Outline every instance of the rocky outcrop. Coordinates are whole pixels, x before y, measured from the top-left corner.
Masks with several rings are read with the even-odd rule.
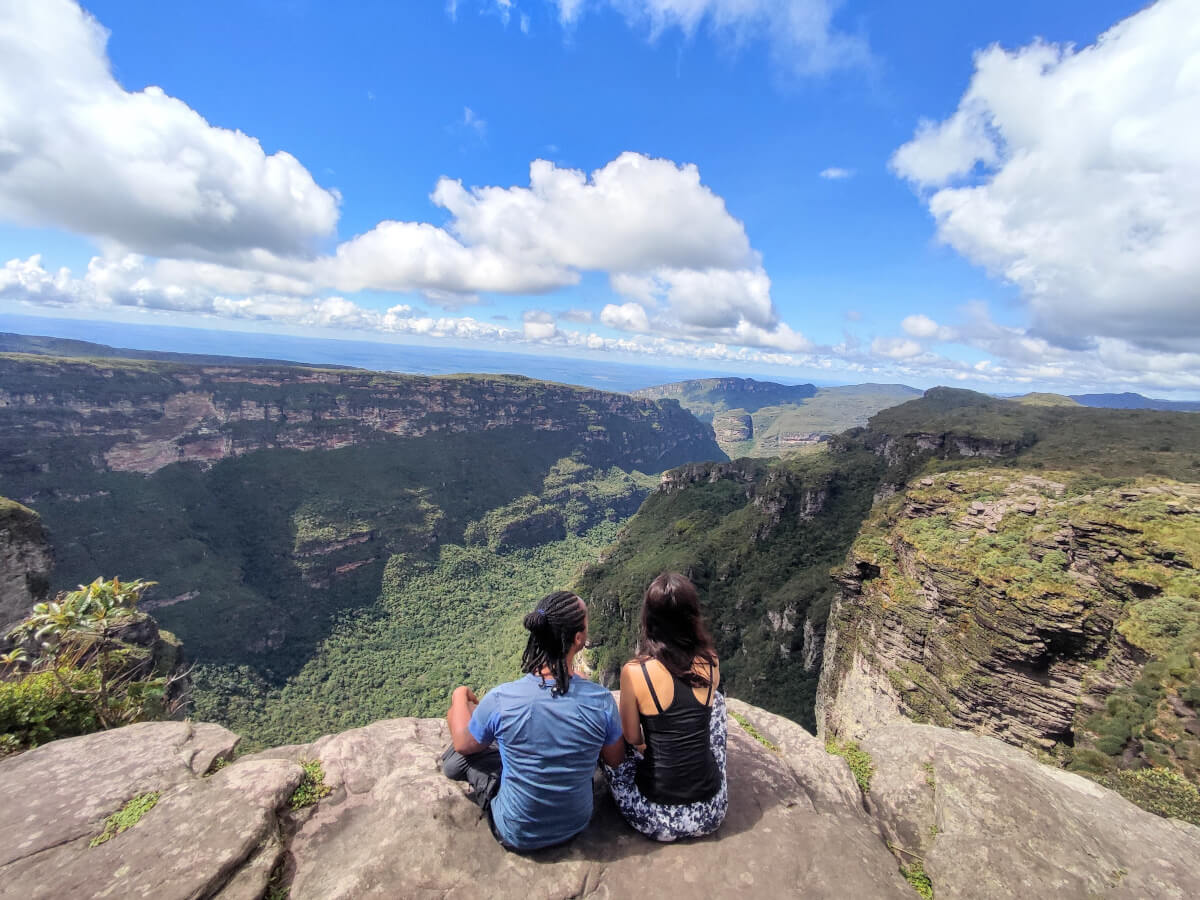
[[[1142,680],[1148,660],[1173,654],[1172,633],[1186,633],[1196,612],[1183,598],[1200,590],[1196,553],[1200,540],[1200,485],[1143,481],[1127,487],[1068,493],[1062,483],[1038,474],[986,469],[928,476],[876,508],[853,547],[829,621],[818,701],[819,728],[844,737],[859,737],[884,725],[910,719],[990,734],[1020,746],[1075,755],[1095,744],[1110,756],[1128,755],[1123,764],[1170,765],[1177,755],[1183,771],[1191,775],[1186,721],[1193,716],[1186,651],[1155,683]],[[1148,715],[1159,720],[1144,732],[1175,735],[1143,742],[1126,727],[1119,740],[1102,743],[1111,698],[1137,683]]]
[[[1200,893],[1200,871],[1195,864],[1200,828],[1183,822],[1158,818],[1085,778],[1038,763],[1025,753],[993,739],[922,725],[906,724],[883,728],[869,734],[861,744],[875,769],[866,801],[885,839],[909,863],[920,859],[938,898],[975,898],[979,900],[1041,898],[1188,898]]]
[[[0,497],[0,648],[6,646],[8,630],[25,617],[31,607],[45,597],[53,564],[53,558],[48,537],[37,514],[19,503]]]
[[[55,742],[0,762],[0,783],[7,803],[0,829],[0,897],[42,898],[83,897],[261,897],[280,847],[277,838],[278,814],[304,775],[299,765],[283,760],[247,760],[205,777],[216,760],[231,758],[238,736],[215,724],[147,723]],[[133,799],[157,792],[158,801],[133,828],[98,846],[89,846],[104,828],[104,820]]]
[[[723,445],[754,440],[754,429],[752,415],[739,410],[716,415],[712,420],[717,442]]]
[[[597,776],[595,814],[587,832],[561,847],[524,855],[502,851],[459,783],[446,781],[435,762],[448,737],[441,720],[395,718],[298,746],[282,747],[239,758],[209,775],[232,751],[237,737],[216,725],[145,724],[50,744],[0,763],[0,792],[13,799],[0,826],[0,897],[258,898],[287,891],[292,900],[380,897],[557,897],[666,896],[685,888],[712,896],[912,898],[899,868],[922,858],[939,898],[1188,897],[1200,890],[1200,876],[1192,863],[1200,851],[1200,829],[1144,813],[1109,791],[1042,765],[997,741],[917,725],[884,729],[865,743],[875,770],[864,797],[846,765],[795,723],[730,700],[729,814],[716,836],[673,844],[651,843],[624,824]],[[88,846],[108,816],[151,791],[159,800],[136,824],[100,846]],[[320,761],[329,794],[308,809],[292,810],[289,800],[311,761]]]
[[[94,469],[149,473],[175,462],[191,461],[205,465],[260,449],[336,449],[388,437],[417,437],[439,432],[479,432],[512,426],[577,433],[609,463],[652,473],[694,459],[724,459],[711,431],[673,401],[660,402],[512,376],[465,376],[429,377],[283,366],[189,366],[159,362],[97,361],[0,356],[0,429],[14,436],[12,442],[0,441],[0,471],[53,465],[69,442]]]

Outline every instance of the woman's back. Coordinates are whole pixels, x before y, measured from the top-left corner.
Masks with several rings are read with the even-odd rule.
[[[666,804],[688,804],[707,800],[717,793],[721,785],[721,774],[710,745],[710,721],[714,691],[719,677],[718,667],[697,656],[692,670],[708,683],[694,686],[671,674],[662,663],[654,659],[636,659],[627,666],[638,669],[636,675],[628,681],[634,688],[646,750],[637,770],[637,785],[646,797],[654,802]]]

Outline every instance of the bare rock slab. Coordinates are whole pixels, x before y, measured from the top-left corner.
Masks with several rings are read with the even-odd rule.
[[[153,791],[162,791],[203,774],[217,757],[230,757],[239,737],[221,726],[206,723],[154,722],[57,741],[0,761],[0,788],[4,812],[0,819],[0,871],[15,861],[101,831],[103,820],[137,795]]]
[[[600,779],[596,782],[596,811],[589,829],[565,846],[526,855],[507,853],[495,841],[476,807],[464,798],[462,786],[444,779],[436,761],[449,739],[443,723],[435,720],[403,719],[380,722],[303,746],[265,751],[295,759],[320,758],[334,792],[299,827],[291,841],[287,874],[293,900],[371,897],[575,897],[662,896],[682,890],[718,897],[737,895],[824,898],[862,897],[911,899],[912,893],[862,805],[861,796],[845,766],[795,723],[731,701],[775,745],[773,750],[755,741],[731,719],[729,751],[730,811],[718,834],[699,840],[660,845],[637,834],[621,819]]]
[[[1200,828],[1155,816],[1085,778],[1041,764],[1025,752],[992,738],[923,725],[909,724],[878,728],[861,743],[876,767],[869,794],[869,805],[888,841],[923,859],[938,898],[985,900],[1052,898],[1200,898]]]
[[[211,896],[228,882],[279,829],[275,811],[284,805],[303,777],[303,769],[290,761],[265,759],[234,763],[208,779],[195,778],[165,791],[159,801],[135,826],[94,848],[84,838],[23,859],[0,869],[0,897],[45,898],[90,898],[111,897],[171,900]],[[266,887],[271,866],[259,866],[259,882],[244,889],[243,896],[260,896]]]

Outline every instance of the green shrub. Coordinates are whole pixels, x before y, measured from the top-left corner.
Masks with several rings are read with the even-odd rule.
[[[304,776],[290,799],[290,805],[293,810],[299,810],[315,804],[322,798],[328,795],[332,790],[324,781],[324,773],[319,760],[302,760],[300,764],[304,771]]]
[[[91,732],[99,729],[100,725],[93,704],[84,696],[72,692],[96,690],[98,678],[95,672],[67,669],[58,672],[48,671],[36,672],[14,680],[0,681],[0,755],[34,747],[52,740]]]

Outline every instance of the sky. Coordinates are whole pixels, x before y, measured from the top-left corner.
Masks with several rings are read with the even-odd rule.
[[[415,343],[774,374],[786,379],[953,384],[996,392],[1132,390],[1167,397],[1200,398],[1200,0],[1049,2],[841,2],[830,0],[456,0],[421,3],[248,0],[148,4],[101,0],[0,0],[0,314],[69,318]]]

